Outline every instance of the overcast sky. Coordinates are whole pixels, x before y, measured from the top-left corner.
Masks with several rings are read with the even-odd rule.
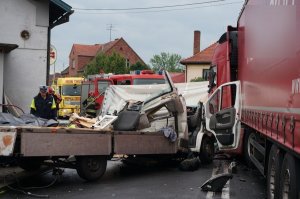
[[[68,56],[74,43],[79,44],[102,44],[110,41],[110,32],[107,28],[112,24],[112,29],[111,36],[112,40],[123,37],[142,59],[148,64],[153,55],[163,52],[175,53],[180,55],[184,58],[192,56],[193,50],[193,38],[194,30],[201,30],[201,41],[200,48],[202,50],[217,40],[226,30],[227,25],[231,25],[236,26],[237,20],[244,1],[242,0],[100,0],[62,0],[72,7],[75,11],[70,17],[70,21],[54,28],[51,33],[51,42],[55,47],[57,51],[57,60],[55,64],[56,71],[60,71],[68,66],[69,60]],[[114,11],[106,10],[80,10],[76,8],[91,9],[107,9],[138,8],[168,6],[181,5],[183,4],[194,4],[189,6],[169,7],[165,8],[153,9],[123,10]],[[51,74],[55,70],[51,65]]]

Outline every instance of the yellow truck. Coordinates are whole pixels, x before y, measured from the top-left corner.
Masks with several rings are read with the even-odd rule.
[[[60,104],[59,105],[58,117],[68,117],[73,113],[79,113],[80,111],[80,105],[81,87],[82,81],[85,79],[81,77],[65,77],[63,78],[58,78],[56,84],[52,86],[54,88],[55,92],[59,94],[61,96],[62,100]]]

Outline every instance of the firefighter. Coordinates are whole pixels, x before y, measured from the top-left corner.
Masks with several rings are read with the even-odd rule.
[[[59,105],[62,100],[59,94],[56,94],[53,88],[51,87],[49,87],[48,90],[49,95],[51,95],[54,99],[56,106],[56,114],[54,115],[59,116],[57,115],[59,111]]]
[[[95,118],[97,114],[97,109],[96,111],[97,102],[96,104],[93,92],[91,92],[88,94],[88,98],[81,103],[83,104],[85,109],[85,113],[87,116],[88,117]]]
[[[53,97],[47,93],[47,86],[40,86],[39,90],[39,94],[33,98],[30,108],[30,113],[38,117],[46,119],[55,119],[56,121],[56,105]]]

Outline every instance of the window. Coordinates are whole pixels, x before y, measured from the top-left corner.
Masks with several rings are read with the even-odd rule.
[[[157,84],[165,84],[165,79],[151,79],[141,78],[137,78],[139,79],[134,79],[133,82],[134,85],[142,85]]]
[[[109,82],[107,81],[98,81],[98,92],[99,94],[105,92],[108,86],[109,86]]]
[[[207,69],[203,69],[202,74],[202,76],[203,80],[208,81],[209,75],[209,71],[211,70]]]
[[[126,59],[126,67],[129,68],[130,67],[130,63],[129,59]]]
[[[211,99],[210,98],[209,105],[209,113],[212,114],[217,113],[219,111],[219,107],[220,95],[219,97],[220,90],[218,90],[218,92],[217,90]]]
[[[72,68],[75,68],[76,67],[76,63],[74,58],[72,61]]]
[[[227,85],[223,87],[222,88],[222,95],[221,110],[228,108],[234,107],[235,103],[236,91],[236,85],[232,84],[233,85]]]
[[[117,85],[131,85],[131,80],[121,80],[117,82]]]
[[[78,85],[66,85],[62,86],[62,95],[67,96],[80,96],[81,94],[81,87],[80,85],[76,86]]]

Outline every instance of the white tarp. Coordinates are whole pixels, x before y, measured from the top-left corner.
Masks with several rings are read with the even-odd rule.
[[[118,112],[125,106],[127,101],[144,101],[158,94],[163,92],[167,88],[167,84],[155,84],[153,85],[112,85],[107,89],[102,107],[102,116],[107,115],[107,114],[112,115],[115,110]],[[201,82],[179,83],[175,84],[176,88],[178,89],[178,93],[182,95],[185,99],[187,106],[197,106],[198,101],[204,102],[207,100],[208,94],[207,92],[208,88],[208,83],[207,81]]]
[[[182,95],[185,99],[187,107],[188,106],[196,106],[199,101],[203,102],[204,104],[208,98],[208,81],[203,81],[205,82],[198,82],[180,83],[175,83],[176,88],[178,89],[178,93]]]

